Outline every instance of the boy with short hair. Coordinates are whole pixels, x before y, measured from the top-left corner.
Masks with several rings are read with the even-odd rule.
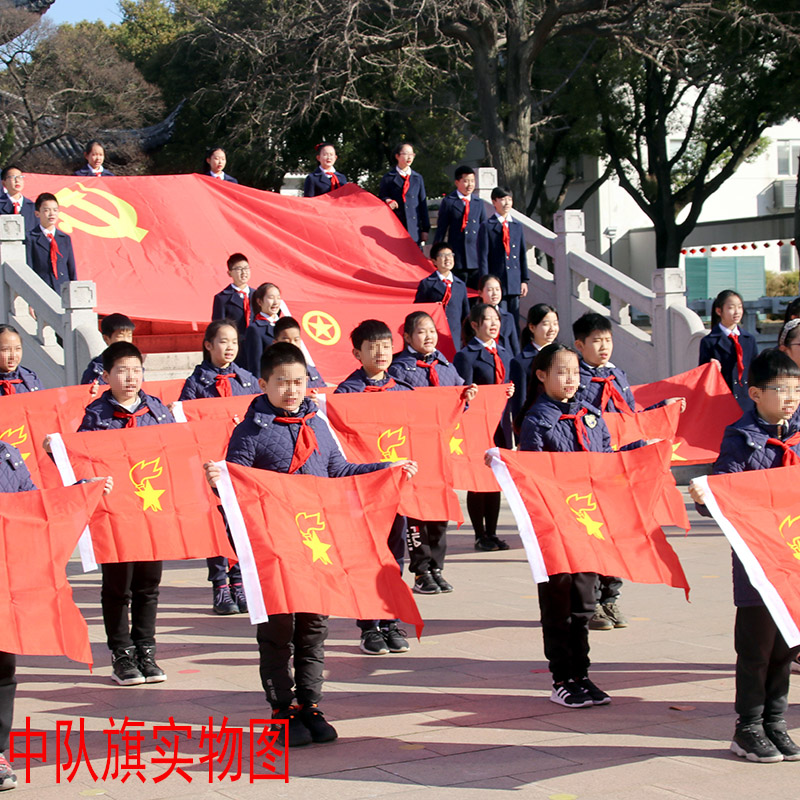
[[[476,183],[475,172],[470,166],[461,165],[456,168],[454,178],[455,190],[443,198],[438,214],[434,244],[445,241],[450,245],[454,255],[454,273],[471,288],[477,288],[479,267],[477,242],[480,225],[487,219],[483,201],[479,198],[472,198]]]
[[[113,313],[104,317],[101,322],[100,329],[103,340],[107,347],[118,341],[132,342],[135,325],[131,319],[122,313]],[[94,384],[105,385],[103,377],[103,355],[102,353],[90,361],[81,378],[80,384]]]
[[[418,286],[414,301],[416,303],[441,303],[444,308],[454,345],[456,349],[460,349],[462,324],[464,319],[469,313],[469,307],[466,283],[453,272],[455,261],[454,250],[448,243],[438,242],[431,247],[430,257],[433,261],[436,269],[431,275],[421,280]]]
[[[25,235],[26,240],[31,230],[38,225],[33,201],[23,196],[24,183],[25,179],[21,169],[16,164],[9,164],[0,171],[0,181],[2,181],[3,191],[0,197],[0,214],[19,214],[23,216]]]
[[[292,344],[302,349],[301,327],[299,322],[295,319],[291,317],[281,317],[274,325],[273,333],[275,342],[283,342]],[[308,388],[322,388],[328,386],[314,365],[307,362],[307,384]]]
[[[246,331],[256,312],[253,306],[252,299],[253,290],[248,284],[250,278],[251,270],[247,257],[241,253],[234,253],[227,258],[227,272],[232,282],[213,298],[211,322],[222,319],[228,319],[235,322],[242,342]],[[240,350],[240,357],[244,357]]]
[[[141,561],[107,564],[102,565],[101,603],[108,646],[112,653],[112,679],[122,686],[166,681],[166,675],[156,662],[155,626],[162,567],[162,561]],[[116,341],[103,352],[103,379],[110,387],[87,407],[78,431],[91,431],[174,423],[174,417],[159,399],[141,392],[142,376],[142,355],[134,345],[126,341]],[[128,604],[132,609],[129,623]]]
[[[342,456],[324,419],[318,415],[315,403],[306,396],[307,373],[305,360],[299,348],[287,342],[278,342],[265,350],[262,357],[259,384],[264,393],[253,400],[244,419],[233,431],[226,456],[227,461],[245,466],[285,473],[336,477],[361,474],[399,465],[410,475],[417,471],[415,462],[355,464],[349,462]],[[270,613],[269,621],[257,625],[261,681],[274,718],[288,721],[288,743],[290,747],[335,740],[337,732],[325,719],[318,706],[322,696],[324,661],[324,643],[327,636],[327,617],[319,613]],[[219,477],[219,469],[209,462],[205,466],[207,481],[214,488]],[[299,706],[292,705],[296,697]]]
[[[735,709],[738,716],[730,749],[738,756],[760,763],[800,760],[800,747],[789,736],[785,719],[790,681],[790,665],[798,648],[789,648],[736,554],[732,551],[734,602],[736,609],[735,631],[736,669]],[[784,353],[777,350],[765,350],[753,360],[750,367],[748,393],[755,406],[725,430],[719,456],[713,466],[713,474],[727,473],[781,467],[787,454],[800,455],[800,439],[796,411],[800,394],[800,368]],[[702,489],[690,482],[689,491],[699,513],[710,516]]]
[[[480,225],[478,236],[478,277],[487,274],[495,275],[501,282],[503,298],[502,304],[510,314],[519,329],[519,298],[527,296],[529,279],[523,230],[521,224],[512,218],[510,213],[513,206],[513,195],[509,189],[502,187],[496,187],[492,190],[491,199],[496,212]]]
[[[77,280],[75,260],[70,236],[57,229],[59,214],[59,204],[56,196],[50,193],[41,193],[35,201],[35,215],[39,224],[30,231],[26,240],[26,255],[28,264],[59,296],[62,285],[67,282]]]

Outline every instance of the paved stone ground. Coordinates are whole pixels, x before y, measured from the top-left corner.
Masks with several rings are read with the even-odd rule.
[[[427,626],[423,639],[404,654],[368,658],[358,651],[357,629],[352,621],[333,620],[327,647],[327,692],[323,707],[341,735],[337,743],[300,748],[290,754],[290,782],[248,782],[249,754],[245,753],[242,779],[208,782],[207,766],[187,766],[193,784],[173,773],[158,784],[151,779],[166,769],[149,761],[156,754],[152,740],[144,746],[146,784],[135,778],[94,783],[83,765],[71,783],[56,784],[55,732],[57,720],[85,718],[87,753],[101,774],[107,757],[103,729],[126,716],[151,726],[169,722],[193,726],[195,738],[209,717],[248,729],[250,717],[267,716],[258,676],[254,634],[245,616],[219,618],[210,612],[211,593],[201,562],[170,563],[164,574],[159,624],[159,660],[170,676],[165,684],[120,689],[111,683],[99,607],[99,575],[83,575],[76,560],[70,565],[76,596],[89,621],[96,666],[94,675],[63,659],[21,659],[16,719],[18,730],[30,716],[32,728],[49,732],[47,762],[33,767],[28,785],[22,768],[17,796],[41,799],[96,796],[125,800],[281,797],[347,800],[351,798],[492,798],[504,795],[555,800],[694,798],[706,800],[768,796],[796,797],[800,764],[756,765],[734,758],[727,750],[733,724],[733,645],[729,547],[714,524],[693,514],[691,534],[669,534],[693,586],[689,604],[680,590],[627,583],[622,604],[632,621],[629,629],[592,633],[593,679],[614,697],[611,706],[571,711],[548,702],[549,683],[538,625],[536,591],[510,514],[504,505],[501,526],[514,548],[506,553],[475,554],[470,526],[451,534],[446,574],[457,590],[451,595],[417,598]],[[800,714],[789,708],[789,727],[800,726]],[[180,751],[199,757],[198,743]]]

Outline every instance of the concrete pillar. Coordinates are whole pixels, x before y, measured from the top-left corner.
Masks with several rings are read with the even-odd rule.
[[[673,341],[674,333],[669,309],[674,306],[686,306],[685,289],[686,291],[685,273],[682,267],[655,269],[652,274],[651,285],[655,295],[651,322],[652,328],[652,341],[655,353],[657,374],[661,376],[672,375],[682,371],[683,363],[678,363],[674,349],[680,343]]]
[[[93,309],[96,304],[96,284],[92,281],[71,281],[61,286],[61,299],[64,310],[61,336],[63,340],[65,376],[66,384],[77,384],[88,361],[95,355],[103,350],[105,346],[98,328],[97,315]]]
[[[568,262],[568,253],[574,251],[585,252],[584,221],[584,215],[582,211],[569,209],[557,212],[554,217],[554,231],[558,237],[555,244],[554,265],[554,273],[556,304],[561,318],[568,323],[573,319],[572,300],[573,292],[571,271]]]

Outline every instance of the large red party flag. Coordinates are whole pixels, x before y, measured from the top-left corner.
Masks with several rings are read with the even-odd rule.
[[[65,655],[71,659],[91,665],[92,661],[87,624],[73,600],[72,591],[66,576],[66,566],[84,527],[100,501],[104,486],[102,481],[80,485],[19,493],[0,493],[0,560],[6,565],[5,580],[0,583],[0,617],[3,621],[2,651],[23,655]]]
[[[739,418],[742,412],[716,366],[710,363],[657,382],[632,387],[637,406],[647,407],[670,397],[682,397],[686,399],[686,411],[680,416],[674,442],[672,459],[675,464],[692,464],[713,462],[717,458],[725,428]]]
[[[494,451],[493,469],[514,514],[536,581],[544,583],[551,574],[585,572],[619,576],[634,582],[660,583],[684,589],[688,597],[689,585],[677,556],[669,544],[655,516],[656,505],[663,492],[665,476],[669,469],[670,443],[663,442],[634,450],[611,453],[567,453]]]
[[[178,400],[185,381],[184,379],[167,379],[165,380],[145,380],[142,385],[142,389],[145,393],[160,398],[164,404],[169,404]],[[108,387],[99,387],[102,392]]]
[[[54,457],[65,482],[72,480],[70,469],[82,477],[111,475],[114,479],[114,491],[101,502],[90,523],[91,543],[97,563],[203,558],[220,555],[235,558],[216,507],[217,503],[205,480],[203,464],[224,454],[229,436],[225,426],[199,423],[157,425],[108,431],[94,431],[53,436],[52,446]]]
[[[449,451],[452,463],[454,486],[458,489],[479,492],[495,492],[500,490],[492,471],[485,466],[484,459],[485,451],[494,446],[494,434],[507,403],[507,385],[480,385],[476,398],[470,402],[463,414],[458,419],[455,429],[449,439]]]
[[[222,474],[217,486],[238,554],[252,623],[265,621],[269,614],[307,612],[359,619],[398,618],[415,626],[419,637],[423,624],[412,595],[387,544],[388,533],[398,510],[400,483],[406,480],[401,470],[392,468],[355,476],[336,478],[280,473],[219,462]]]
[[[461,523],[463,519],[459,502],[453,488],[452,462],[449,454],[451,434],[463,412],[462,387],[427,387],[408,392],[342,393],[319,398],[320,406],[327,416],[348,460],[359,463],[390,462],[411,459],[418,462],[419,470],[413,481],[404,485],[399,512],[414,519],[435,521],[450,520]]]
[[[800,466],[788,466],[770,469],[699,477],[693,480],[704,492],[706,505],[744,567],[751,583],[758,592],[789,647],[800,646],[800,502],[797,489],[800,478]]]

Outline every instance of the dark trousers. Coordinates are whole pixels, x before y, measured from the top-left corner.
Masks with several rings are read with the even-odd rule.
[[[474,530],[476,539],[496,537],[501,501],[501,492],[467,492],[466,503],[469,518]]]
[[[389,535],[387,543],[390,551],[396,560],[400,569],[401,575],[404,567],[404,561],[406,542],[407,521],[405,516],[396,515],[393,522]],[[390,620],[358,620],[357,623],[362,632],[368,630],[375,628],[384,628],[393,623],[397,623],[397,619]]]
[[[409,569],[412,574],[419,575],[434,569],[443,569],[446,552],[446,534],[448,525],[447,521],[440,522],[422,521],[409,518],[407,538],[409,557]]]
[[[519,302],[520,296],[516,295],[504,294],[503,300],[501,301],[501,305],[511,314],[516,323],[518,330],[520,326],[519,313]]]
[[[549,582],[538,584],[540,611],[545,654],[554,683],[559,683],[572,679],[580,679],[587,675],[590,664],[589,654],[588,623],[595,610],[595,587],[596,573],[561,573],[549,576]]]
[[[737,726],[763,723],[767,724],[782,722],[788,705],[788,695],[792,657],[797,652],[796,648],[789,648],[776,626],[767,608],[763,606],[737,607],[735,624],[736,674],[736,688],[735,709],[738,715]]]
[[[322,697],[324,658],[324,644],[328,631],[328,616],[306,613],[272,614],[267,622],[259,623],[257,627],[257,640],[259,648],[259,671],[267,702],[274,708],[285,708],[292,704],[295,698],[300,705],[318,704]]]
[[[211,557],[206,559],[208,568],[208,579],[215,588],[224,586],[228,583],[233,584],[238,584],[242,583],[241,570],[238,562],[229,568],[229,563],[227,558],[222,556]]]
[[[596,586],[596,602],[600,604],[611,603],[615,602],[619,597],[623,583],[621,579],[616,577],[598,575]]]
[[[4,754],[8,752],[10,733],[12,728],[16,683],[15,671],[16,665],[16,655],[0,651],[0,753]]]
[[[479,279],[479,275],[477,269],[473,270],[463,269],[454,269],[453,273],[463,281],[467,286],[469,288],[477,290]],[[455,342],[457,349],[459,348],[460,344],[459,342]]]
[[[113,651],[134,645],[151,646],[155,644],[155,631],[159,589],[163,568],[162,561],[141,561],[106,564],[102,564],[102,579],[101,602],[108,647]],[[130,604],[130,623],[128,610]]]

